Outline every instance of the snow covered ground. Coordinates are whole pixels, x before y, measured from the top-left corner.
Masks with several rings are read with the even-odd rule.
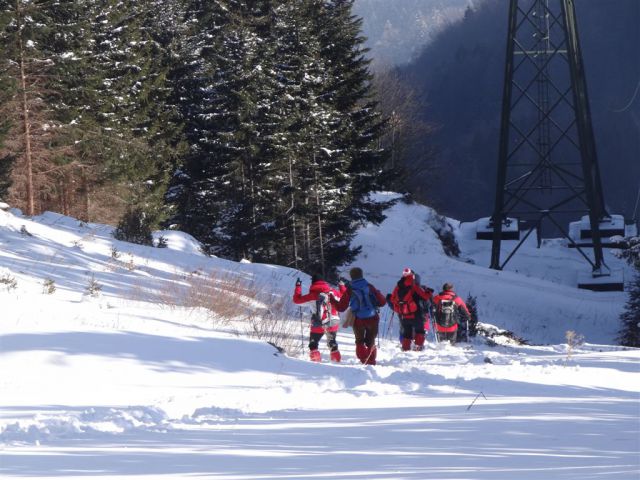
[[[364,247],[357,263],[376,286],[388,293],[406,265],[416,269],[431,287],[452,280],[461,296],[477,295],[481,321],[512,331],[532,344],[518,345],[505,340],[491,347],[481,339],[451,347],[430,343],[424,352],[400,352],[397,339],[397,322],[385,307],[382,312],[379,366],[361,366],[355,359],[352,334],[344,329],[339,335],[343,364],[325,362],[310,364],[305,354],[286,356],[264,341],[247,336],[254,326],[241,319],[225,323],[195,301],[196,278],[211,278],[231,286],[219,298],[231,296],[235,278],[261,293],[255,299],[240,291],[233,299],[240,308],[262,310],[282,302],[281,314],[291,316],[295,344],[302,343],[297,310],[288,302],[298,271],[281,267],[230,262],[201,255],[196,241],[179,232],[162,232],[170,246],[162,249],[125,244],[111,238],[111,227],[89,224],[51,213],[32,219],[0,211],[0,301],[4,312],[0,326],[0,478],[237,479],[333,478],[340,479],[638,479],[640,475],[640,350],[619,348],[613,343],[626,294],[577,291],[574,279],[585,264],[560,241],[547,241],[541,250],[528,244],[507,272],[487,270],[490,242],[474,241],[475,226],[451,221],[462,250],[461,259],[447,258],[431,226],[435,214],[427,207],[397,203],[383,225],[363,227],[355,241]],[[569,329],[585,337],[585,344],[569,347],[564,336]],[[607,252],[607,262],[614,268],[626,268]],[[87,295],[92,282],[102,288],[98,296]]]

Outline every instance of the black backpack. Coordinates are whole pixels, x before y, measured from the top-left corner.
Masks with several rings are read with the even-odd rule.
[[[458,324],[458,305],[454,302],[457,297],[453,297],[453,298],[445,300],[441,300],[438,305],[436,312],[436,323],[443,327],[451,327]]]

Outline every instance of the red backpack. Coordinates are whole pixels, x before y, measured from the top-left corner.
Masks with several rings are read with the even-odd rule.
[[[413,285],[408,287],[408,291],[404,294],[404,288],[399,288],[398,292],[398,296],[399,314],[403,316],[410,316],[414,314],[418,311],[418,306],[414,298],[414,290]]]

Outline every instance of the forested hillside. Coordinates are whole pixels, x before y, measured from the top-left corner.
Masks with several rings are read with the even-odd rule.
[[[354,7],[354,12],[363,18],[363,33],[367,37],[366,44],[371,50],[370,54],[373,59],[377,70],[383,68],[407,63],[415,57],[426,44],[433,40],[439,32],[463,16],[465,9],[473,2],[470,0],[356,0]]]
[[[361,20],[352,14],[353,0],[259,0],[143,0],[132,2],[93,0],[48,2],[0,1],[0,112],[0,197],[31,216],[49,210],[91,221],[118,223],[117,238],[150,245],[151,229],[163,224],[193,234],[212,255],[332,271],[358,253],[348,245],[360,221],[381,221],[382,206],[367,200],[369,192],[381,187],[386,154],[381,139],[385,123],[371,94],[370,76],[361,36]]]
[[[491,214],[493,206],[506,41],[507,3],[499,0],[486,0],[467,12],[463,19],[443,31],[419,56],[414,63],[402,70],[401,74],[416,91],[422,117],[436,125],[437,129],[416,148],[417,153],[432,147],[436,151],[435,162],[426,172],[419,172],[413,179],[412,188],[446,213],[468,220]],[[638,90],[640,83],[640,3],[635,0],[605,0],[596,2],[576,2],[578,26],[585,64],[597,149],[603,178],[605,199],[612,211],[630,217],[633,213],[640,176],[640,97]]]

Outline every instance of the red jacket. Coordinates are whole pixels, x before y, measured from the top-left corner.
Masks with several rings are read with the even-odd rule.
[[[453,300],[455,304],[459,307],[459,311],[468,318],[470,317],[470,313],[465,303],[454,291],[448,290],[447,291],[441,292],[433,298],[433,302],[436,310],[437,311],[439,303],[443,300]],[[450,327],[442,327],[436,323],[436,330],[440,332],[449,332],[456,331],[458,327],[458,323]]]
[[[308,294],[302,295],[302,287],[296,284],[293,297],[293,302],[296,304],[303,304],[309,302],[315,302],[318,298],[320,293],[331,293],[330,298],[335,297],[336,299],[340,299],[340,293],[334,289],[325,281],[315,281],[310,287]],[[311,333],[324,333],[326,328],[322,326],[313,326],[311,323],[310,327]],[[330,326],[326,330],[334,332],[339,329],[339,323],[336,323],[336,325]],[[331,304],[331,314],[337,317],[338,313],[332,301]],[[326,318],[326,311],[323,315],[323,319]]]
[[[432,293],[414,282],[414,278],[410,276],[402,279],[398,282],[391,296],[392,309],[404,319],[413,319],[419,309],[418,302],[418,297],[426,301],[432,298]],[[402,287],[403,293],[403,298],[400,298],[400,291]],[[405,302],[404,306],[400,302]]]

